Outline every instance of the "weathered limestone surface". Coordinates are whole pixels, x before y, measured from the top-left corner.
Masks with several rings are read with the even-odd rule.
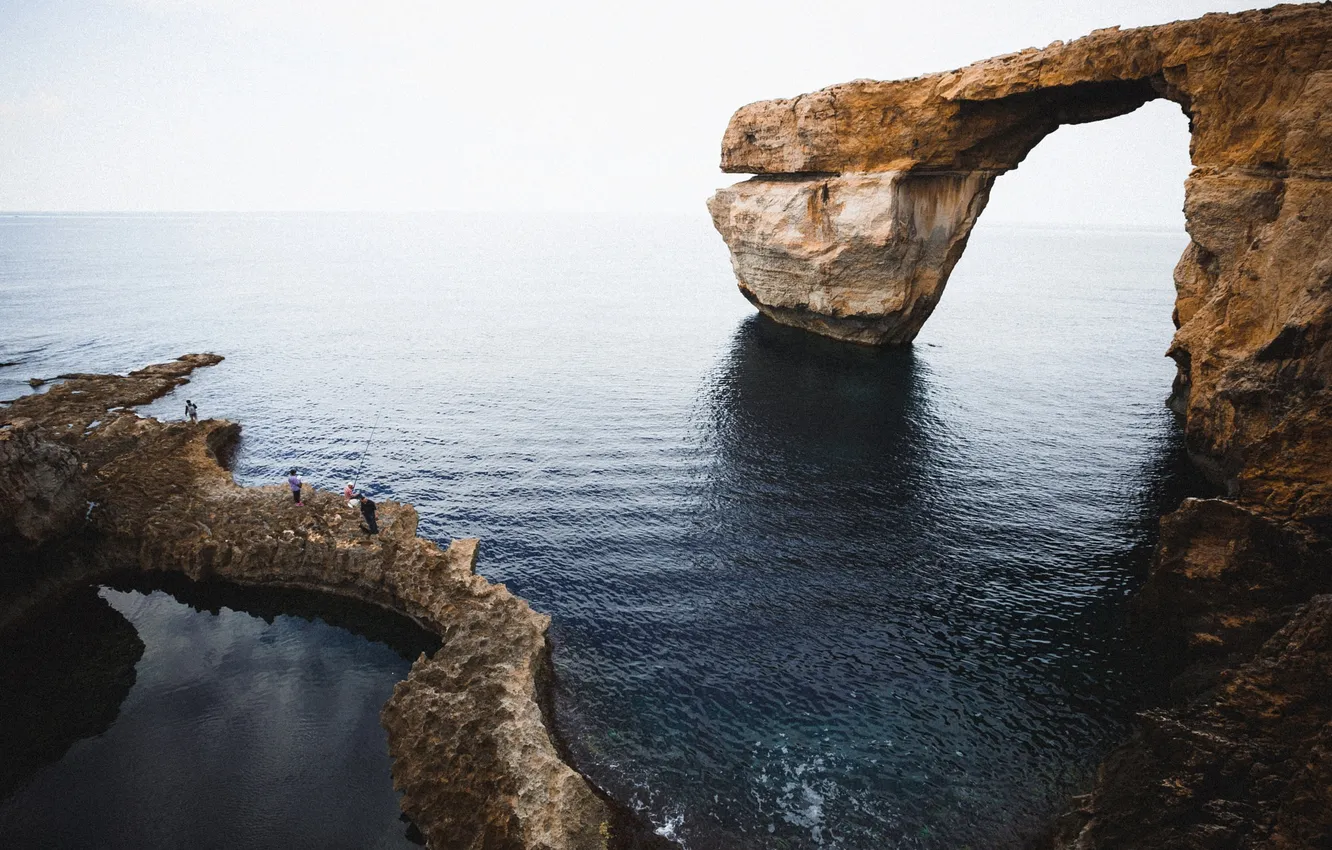
[[[1062,823],[1056,844],[1079,848],[1296,848],[1332,846],[1332,800],[1327,789],[1328,655],[1322,644],[1332,626],[1332,608],[1320,594],[1332,592],[1332,97],[1332,3],[1218,15],[1136,30],[1101,29],[1084,38],[987,60],[960,70],[893,82],[855,81],[791,99],[752,103],[734,114],[723,140],[722,169],[758,176],[717,192],[708,207],[729,249],[742,292],[773,320],[844,340],[874,344],[909,343],[936,305],[996,177],[1013,168],[1058,125],[1112,118],[1159,97],[1177,102],[1190,121],[1193,171],[1186,183],[1185,215],[1191,242],[1175,269],[1177,332],[1168,353],[1179,367],[1170,405],[1184,417],[1187,448],[1204,470],[1226,489],[1226,499],[1190,500],[1166,518],[1150,577],[1135,606],[1138,619],[1161,637],[1163,650],[1188,661],[1174,688],[1177,703],[1145,716],[1140,735],[1104,765],[1100,781],[1079,812]]]
[[[191,356],[124,376],[80,376],[0,410],[0,428],[20,422],[49,446],[67,447],[87,466],[88,496],[94,503],[78,545],[69,547],[67,583],[127,567],[181,572],[195,579],[217,578],[249,585],[305,588],[353,597],[403,613],[442,636],[442,648],[432,657],[421,656],[382,712],[404,808],[434,848],[548,848],[554,850],[627,846],[637,840],[632,822],[562,760],[546,724],[541,699],[548,668],[547,617],[532,610],[521,598],[475,574],[477,540],[455,540],[444,550],[416,536],[418,514],[409,506],[385,501],[379,507],[381,534],[374,538],[360,531],[359,515],[333,493],[308,492],[302,508],[293,505],[285,486],[241,489],[224,466],[240,427],[227,421],[163,422],[108,408],[147,403],[182,382],[195,367],[220,361],[214,356]],[[0,610],[0,625],[14,613]]]
[[[719,191],[708,204],[719,229],[726,236],[742,293],[767,315],[780,322],[841,339],[870,344],[910,342],[934,308],[946,280],[963,251],[972,226],[985,205],[995,175],[982,172],[909,175],[900,171],[822,176],[817,179],[773,179],[748,181]]]
[[[81,519],[86,506],[86,482],[77,456],[72,449],[44,438],[42,431],[29,420],[20,419],[0,426],[0,506],[0,552],[30,549],[71,530]]]

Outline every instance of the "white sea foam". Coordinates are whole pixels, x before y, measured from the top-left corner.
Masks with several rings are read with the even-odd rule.
[[[679,830],[683,826],[684,820],[684,814],[678,811],[668,815],[665,823],[659,826],[655,829],[655,833],[683,847],[687,846],[679,834]]]

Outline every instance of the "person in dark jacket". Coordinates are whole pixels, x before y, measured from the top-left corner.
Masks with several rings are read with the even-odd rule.
[[[367,526],[369,534],[377,535],[378,529],[376,519],[376,503],[364,494],[360,494],[360,509]]]

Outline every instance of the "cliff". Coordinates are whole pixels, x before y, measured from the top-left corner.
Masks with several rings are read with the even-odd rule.
[[[999,175],[1015,167],[1058,126],[1107,119],[1161,97],[1177,103],[1190,120],[1192,172],[1186,183],[1185,215],[1191,241],[1175,270],[1177,331],[1168,353],[1178,365],[1170,406],[1184,417],[1187,445],[1196,462],[1226,490],[1227,499],[1191,500],[1165,519],[1151,575],[1136,604],[1137,616],[1189,665],[1174,688],[1180,703],[1146,719],[1135,747],[1152,746],[1153,758],[1113,758],[1078,816],[1063,824],[1060,841],[1069,847],[1304,847],[1332,845],[1327,796],[1301,796],[1297,807],[1279,803],[1303,774],[1270,761],[1309,752],[1317,717],[1309,702],[1279,698],[1291,680],[1279,671],[1296,658],[1265,643],[1296,620],[1314,634],[1330,610],[1309,600],[1332,587],[1332,163],[1332,3],[1219,15],[1134,30],[1105,29],[1080,39],[991,59],[956,71],[891,82],[854,81],[790,99],[751,103],[734,114],[722,140],[722,169],[757,176],[717,192],[708,203],[715,225],[728,245],[741,292],[774,321],[851,342],[879,345],[909,344],[932,312]],[[1190,743],[1223,729],[1242,745],[1230,751],[1223,771],[1252,773],[1263,782],[1226,784],[1203,779]],[[1270,701],[1240,699],[1227,688],[1258,662],[1273,670]],[[1172,820],[1160,818],[1161,787],[1176,788]],[[1311,649],[1309,665],[1326,664],[1326,655]]]
[[[86,484],[77,455],[68,447],[43,438],[39,429],[30,420],[17,420],[0,425],[0,469],[4,470],[4,486],[0,488],[0,552],[30,550],[73,529],[81,519],[86,506]]]
[[[629,845],[639,839],[636,825],[561,759],[542,708],[549,667],[546,618],[513,594],[475,574],[477,540],[454,540],[445,550],[416,536],[417,514],[410,506],[386,501],[379,506],[381,534],[374,538],[359,530],[359,517],[335,494],[309,491],[303,508],[293,505],[285,486],[243,489],[234,483],[225,463],[241,429],[229,421],[169,422],[140,418],[127,407],[148,402],[184,382],[194,368],[222,360],[213,355],[193,355],[126,375],[73,375],[44,394],[21,397],[0,413],[0,434],[23,434],[23,451],[0,452],[0,470],[7,480],[41,485],[14,489],[23,546],[47,543],[43,567],[60,564],[33,593],[0,606],[0,626],[17,621],[22,611],[92,578],[127,569],[180,572],[194,579],[215,578],[252,586],[302,588],[356,598],[406,615],[441,636],[441,650],[417,660],[382,712],[403,807],[434,847],[546,848],[557,850]],[[62,501],[49,496],[75,488],[91,502],[80,502],[76,529]],[[21,481],[11,474],[40,468]]]

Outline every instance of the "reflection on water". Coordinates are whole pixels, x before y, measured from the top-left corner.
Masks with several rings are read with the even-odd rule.
[[[7,798],[26,783],[41,767],[59,760],[74,742],[103,733],[115,721],[121,705],[135,682],[135,666],[145,649],[134,627],[91,588],[83,588],[0,637],[0,747],[0,801]]]
[[[611,640],[569,651],[596,654],[603,668],[629,672],[601,691],[581,665],[564,657],[579,679],[577,695],[567,682],[561,705],[582,763],[613,766],[593,775],[642,806],[666,809],[668,829],[696,847],[1018,846],[1037,833],[1124,727],[1130,711],[1160,677],[1139,659],[1121,628],[1121,601],[1144,567],[1158,511],[1181,494],[1180,433],[1171,426],[1154,454],[1128,467],[1132,499],[1097,501],[1013,452],[985,457],[985,435],[963,432],[939,412],[940,382],[919,350],[879,351],[825,341],[754,317],[741,324],[730,352],[705,384],[704,467],[676,569],[643,592],[653,603],[632,624],[617,624]],[[1100,551],[1085,542],[1088,518],[1116,526]],[[1015,502],[994,501],[1012,478],[1030,493]],[[611,717],[600,724],[586,713],[588,690]]]
[[[1158,680],[1121,630],[1121,603],[1141,577],[1160,513],[1184,488],[1178,427],[1162,404],[1170,384],[1171,268],[1188,239],[1181,233],[977,228],[941,303],[910,352],[877,352],[815,339],[759,321],[736,291],[724,248],[705,218],[315,215],[233,216],[182,215],[0,220],[0,341],[27,362],[0,371],[0,387],[22,393],[26,377],[92,369],[126,369],[191,350],[218,350],[229,358],[146,412],[179,418],[184,397],[246,426],[234,467],[242,484],[278,483],[293,464],[315,485],[340,491],[378,422],[364,478],[371,492],[415,503],[427,537],[482,537],[479,568],[552,616],[558,724],[581,769],[693,848],[1013,848],[1039,829],[1088,775]],[[292,653],[254,656],[265,682],[303,681],[295,658],[329,656],[356,668],[339,631],[305,625]],[[333,690],[323,678],[300,688],[347,728],[377,730],[380,685]],[[266,751],[273,727],[246,713],[250,782],[277,782],[297,765]],[[189,641],[214,615],[152,616],[154,641]],[[304,738],[322,760],[342,760],[363,738],[342,733]],[[218,669],[201,668],[192,695],[236,703]],[[172,748],[153,727],[137,726],[122,755]],[[366,799],[391,795],[382,763],[366,761]],[[265,634],[286,621],[242,621],[241,635]],[[211,730],[215,710],[198,703],[198,723]],[[172,827],[188,838],[199,825],[183,817]],[[297,804],[279,794],[268,813]],[[192,741],[184,722],[166,729]]]
[[[933,482],[929,474],[936,453],[950,441],[944,422],[932,411],[928,370],[913,349],[878,350],[821,339],[753,316],[738,328],[731,352],[705,389],[712,418],[707,433],[714,458],[709,467],[707,523],[759,519],[772,533],[765,550],[819,537],[852,533],[865,519],[901,509],[903,505],[936,497],[922,491]],[[839,528],[809,528],[800,524],[815,518],[841,520]],[[833,510],[812,514],[806,509],[809,499],[824,499]],[[748,506],[737,510],[736,499]]]
[[[219,581],[194,581],[175,573],[156,574],[126,574],[115,577],[111,585],[115,590],[149,594],[160,590],[197,612],[220,615],[226,610],[239,611],[273,626],[283,617],[322,622],[393,650],[403,660],[412,662],[422,653],[432,655],[441,646],[439,637],[417,625],[411,619],[389,613],[378,607],[348,598],[294,588],[255,588]]]
[[[42,619],[41,634],[4,640],[4,764],[32,763],[24,732],[33,735],[46,768],[28,767],[0,800],[0,834],[6,847],[77,847],[137,848],[227,845],[237,847],[412,847],[391,784],[385,734],[377,721],[378,711],[419,651],[433,651],[438,641],[397,618],[365,607],[302,592],[272,594],[222,585],[192,585],[183,579],[135,580],[120,587],[81,590]],[[394,643],[394,649],[331,624],[329,620],[363,628]],[[64,736],[61,754],[45,744],[54,729]],[[18,654],[25,676],[12,676]]]

